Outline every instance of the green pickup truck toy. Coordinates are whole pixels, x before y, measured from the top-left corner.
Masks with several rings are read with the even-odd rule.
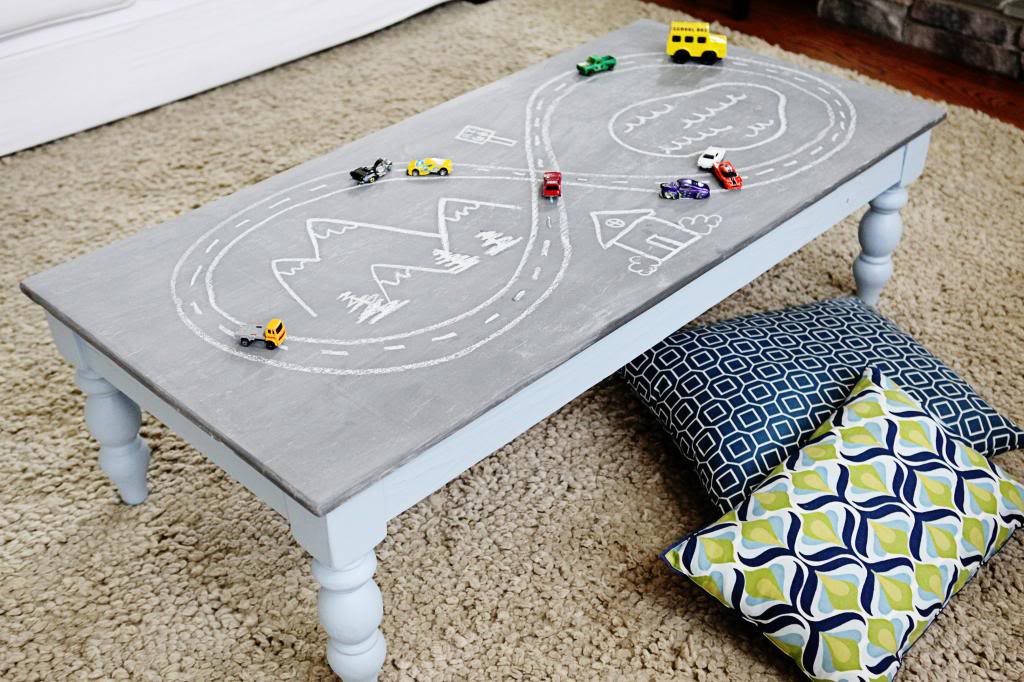
[[[609,55],[602,56],[589,56],[585,62],[577,63],[576,67],[581,76],[589,76],[600,72],[613,70],[617,63],[616,57]]]

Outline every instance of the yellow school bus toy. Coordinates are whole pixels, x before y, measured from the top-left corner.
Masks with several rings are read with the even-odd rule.
[[[666,52],[676,63],[682,63],[692,58],[698,59],[705,64],[711,64],[720,59],[726,57],[727,49],[727,39],[725,35],[710,33],[708,22],[671,22],[666,48]]]

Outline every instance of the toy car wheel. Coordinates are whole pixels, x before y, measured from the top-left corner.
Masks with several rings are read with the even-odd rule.
[[[688,61],[690,57],[689,53],[684,50],[677,50],[672,56],[672,60],[677,63],[684,63]]]
[[[276,344],[272,341],[265,341],[265,345],[268,350],[273,350],[277,347]]]
[[[241,338],[243,339],[240,339],[240,345],[243,347],[248,347],[250,344],[250,340],[245,338]]]
[[[438,170],[438,175],[442,176],[446,176],[448,175],[448,171],[446,168],[442,168]]]
[[[410,175],[415,176],[419,176],[420,174],[419,170],[417,169],[413,169],[410,173]]]
[[[714,63],[718,59],[714,52],[710,51],[705,51],[701,56],[700,61],[704,64],[709,65]]]

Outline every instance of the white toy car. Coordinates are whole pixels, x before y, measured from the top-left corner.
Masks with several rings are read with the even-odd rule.
[[[698,158],[697,164],[700,169],[707,170],[711,170],[715,164],[722,161],[725,155],[725,149],[717,147],[708,147]]]

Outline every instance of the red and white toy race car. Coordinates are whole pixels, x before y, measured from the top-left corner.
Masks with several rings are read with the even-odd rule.
[[[541,192],[543,197],[554,199],[562,196],[562,175],[560,172],[550,171],[543,173],[543,179]]]
[[[712,168],[713,173],[724,189],[729,190],[737,190],[743,188],[743,180],[730,161],[724,161],[723,162],[715,163]]]

